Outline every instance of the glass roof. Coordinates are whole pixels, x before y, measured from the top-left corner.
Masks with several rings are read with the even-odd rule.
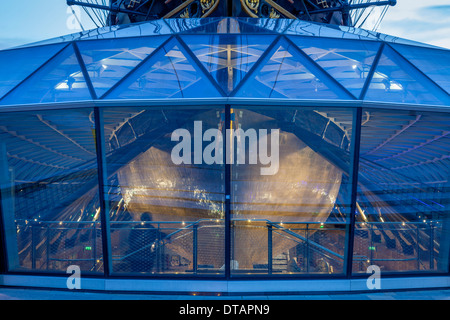
[[[61,102],[121,99],[158,99],[213,98],[228,97],[303,100],[359,100],[389,103],[450,106],[450,50],[355,28],[325,25],[297,20],[278,19],[228,18],[205,18],[201,19],[170,19],[96,29],[11,49],[0,51],[0,105],[16,105]]]

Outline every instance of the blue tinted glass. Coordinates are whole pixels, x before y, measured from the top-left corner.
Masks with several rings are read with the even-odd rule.
[[[163,37],[116,39],[112,40],[94,41],[82,41],[77,44],[80,50],[84,62],[90,78],[98,97],[100,97],[135,67],[159,46],[168,37]]]
[[[95,136],[92,119],[93,109],[61,110],[3,113],[0,118],[0,162],[1,201],[4,225],[7,231],[8,265],[10,271],[33,271],[65,273],[69,265],[78,265],[83,272],[92,273],[103,272],[103,262],[99,198]]]
[[[216,19],[211,22],[211,20],[201,23],[195,28],[181,30],[182,33],[215,33],[256,33],[260,34],[265,33],[275,33],[271,31],[260,26],[256,24],[248,23],[239,19],[233,18],[222,18],[220,19]]]
[[[411,46],[401,45],[396,44],[392,46],[418,68],[440,86],[448,92],[450,93],[450,50],[441,50]]]
[[[249,21],[250,23],[247,22],[242,20],[238,19],[229,18],[229,20],[230,28],[229,33],[256,33],[260,34],[269,33],[275,33],[274,31],[264,28],[260,25],[257,23],[252,23],[250,19]]]
[[[261,61],[256,70],[237,92],[236,96],[243,97],[266,98],[318,99],[352,99],[349,95],[336,84],[324,73],[316,66],[311,63],[297,48],[286,41],[279,41],[269,54],[265,61]]]
[[[66,101],[75,101],[92,99],[74,51],[72,45],[70,45],[18,87],[8,95],[0,102],[3,104],[23,104]]]
[[[277,33],[281,33],[285,31],[288,26],[294,21],[290,19],[285,19],[281,18],[277,19],[265,18],[249,18],[239,17],[237,21],[244,22],[249,25],[253,25],[257,27],[265,29],[268,31],[272,31]]]
[[[356,97],[358,98],[364,85],[380,46],[380,43],[369,41],[358,41],[339,39],[332,39],[308,37],[298,37],[292,36],[289,38],[326,71],[339,82]]]
[[[195,30],[195,32],[209,32],[209,30],[214,30],[211,32],[216,32],[212,26],[217,24],[217,22],[224,19],[217,17],[213,17],[211,18],[202,18],[180,19],[165,19],[166,23],[177,33],[192,32],[189,30]]]
[[[142,23],[139,23],[127,25],[112,26],[101,28],[95,29],[88,32],[81,39],[105,39],[116,38],[133,37],[137,37],[155,35],[161,35],[170,34],[173,32],[166,23],[162,20],[153,20]]]
[[[186,148],[180,153],[188,156],[181,161],[175,160],[179,143],[172,139],[173,133],[181,131],[192,137],[207,131],[214,132],[214,143],[221,143],[225,126],[222,119],[224,112],[223,108],[205,109],[170,106],[166,108],[153,107],[149,108],[103,108],[107,154],[105,161],[105,168],[108,177],[104,183],[107,194],[110,222],[113,261],[112,268],[114,273],[157,274],[204,274],[210,276],[215,276],[223,274],[225,240],[224,236],[225,202],[224,186],[225,182],[225,167],[218,161],[208,163],[194,159],[194,153],[190,153]],[[154,245],[156,250],[151,249],[153,238],[136,235],[150,233],[157,228],[163,243]],[[205,143],[201,148],[200,152],[208,153]],[[168,253],[172,262],[166,264]]]
[[[359,168],[353,272],[366,273],[367,265],[375,264],[387,272],[430,271],[446,272],[448,267],[448,234],[450,219],[448,208],[449,190],[448,178],[450,174],[449,156],[450,144],[448,125],[450,121],[448,114],[429,113],[413,111],[394,111],[363,109],[361,137],[360,163]]]
[[[299,35],[314,36],[325,37],[340,38],[355,39],[359,39],[362,37],[353,33],[345,32],[337,28],[335,28],[331,25],[322,24],[318,23],[314,23],[300,20],[294,20],[294,22],[286,29],[285,34],[292,35]]]
[[[274,36],[259,36],[255,35],[251,36],[231,35],[208,35],[203,36],[181,36],[200,62],[204,65],[207,70],[224,90],[225,92],[230,93],[249,71],[252,67],[275,38]]]
[[[411,65],[393,50],[388,46],[386,46],[375,72],[367,93],[364,98],[365,100],[420,104],[447,105],[450,103],[450,97]]]
[[[0,98],[17,85],[54,55],[65,46],[64,45],[57,45],[53,45],[29,48],[13,50],[0,51]]]
[[[216,97],[221,96],[213,85],[196,64],[182,48],[180,44],[175,40],[173,40],[159,49],[141,66],[127,78],[106,97],[111,98],[150,98],[154,99],[167,98]]]

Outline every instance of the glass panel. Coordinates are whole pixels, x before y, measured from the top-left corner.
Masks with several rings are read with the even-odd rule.
[[[224,90],[225,92],[230,93],[249,71],[254,64],[258,61],[260,57],[275,38],[271,36],[251,36],[229,35],[213,35],[209,36],[183,36],[182,38],[189,47],[200,62],[204,65],[207,70]]]
[[[431,271],[448,272],[450,236],[449,198],[450,156],[449,115],[445,114],[404,111],[367,110],[363,110],[359,176],[357,202],[357,219],[354,243],[353,272],[358,273],[365,273],[369,265],[378,265],[382,272],[404,272]]]
[[[70,45],[39,70],[2,100],[0,104],[24,104],[69,101],[91,100],[92,98],[88,89],[72,45]]]
[[[221,140],[224,115],[222,109],[186,109],[171,107],[162,109],[156,108],[113,108],[104,110],[107,180],[105,184],[108,191],[107,197],[110,210],[113,272],[119,274],[191,274],[222,275],[224,271],[224,168],[222,155],[216,154],[221,162],[209,162],[205,155],[214,154],[210,147],[219,147]]]
[[[226,33],[258,33],[256,34],[273,33],[270,30],[260,27],[255,24],[250,24],[243,21],[239,19],[233,18],[220,18],[198,23],[197,27],[180,31],[180,32],[188,34],[210,33],[214,34],[221,33],[219,34]]]
[[[211,28],[209,27],[220,21],[224,19],[217,17],[211,17],[209,18],[195,18],[183,19],[165,19],[164,21],[173,29],[175,33],[192,32],[189,30],[195,30],[195,32],[205,32],[205,30]],[[218,31],[213,31],[216,32]]]
[[[167,24],[162,20],[153,20],[142,23],[136,23],[124,25],[118,25],[95,29],[84,32],[86,33],[80,38],[84,40],[91,39],[104,39],[137,37],[157,35],[164,35],[173,33]]]
[[[283,40],[276,44],[266,60],[261,62],[250,78],[246,81],[238,91],[236,96],[241,97],[266,98],[312,99],[352,99],[349,95],[330,79],[330,77],[312,63],[293,45],[288,42]]]
[[[395,49],[435,82],[449,93],[450,93],[450,50],[441,50],[417,47],[395,44],[397,45],[393,45]]]
[[[258,24],[254,23],[250,23],[244,22],[245,20],[233,18],[228,18],[229,22],[229,29],[228,33],[250,33],[257,34],[276,33],[272,31],[265,28],[260,27]]]
[[[0,163],[1,201],[6,237],[9,271],[36,271],[66,273],[68,266],[77,265],[82,272],[95,273],[103,272],[103,264],[99,208],[97,166],[94,125],[92,121],[93,110],[89,109],[12,113],[2,114],[0,118]]]
[[[366,95],[363,99],[368,100],[401,103],[425,104],[438,105],[450,105],[450,97],[438,87],[430,81],[388,46],[386,46],[380,60]]]
[[[294,22],[286,29],[285,34],[290,35],[298,35],[311,36],[324,37],[346,39],[369,39],[364,37],[367,34],[359,35],[358,29],[354,29],[357,33],[351,32],[352,30],[348,29],[344,31],[340,30],[339,26],[328,25],[324,24],[307,22],[307,21],[298,20],[294,20]]]
[[[172,25],[176,24],[176,29],[182,34],[207,34],[228,33],[228,18],[215,18],[213,19],[206,19],[208,20],[200,19],[178,19],[168,23]]]
[[[63,48],[63,45],[53,45],[49,46],[45,46],[25,49],[0,51],[0,98],[2,97],[48,60],[60,50]]]
[[[293,20],[289,19],[277,18],[279,19],[265,18],[248,18],[240,17],[236,19],[241,22],[244,22],[248,24],[258,26],[256,27],[267,29],[267,30],[279,33],[283,33],[287,27],[291,24]]]
[[[380,47],[380,43],[369,41],[357,41],[338,39],[328,39],[308,37],[291,37],[289,38],[326,71],[339,82],[358,99],[372,66],[374,60]]]
[[[99,98],[135,67],[168,38],[166,37],[153,37],[151,38],[120,39],[97,41],[82,41],[77,44],[79,48],[94,88]]]
[[[172,41],[160,48],[154,55],[127,78],[106,97],[111,98],[123,98],[121,99],[144,98],[162,99],[169,98],[197,98],[219,97],[221,96],[206,76],[201,71],[196,64],[182,48],[180,44],[175,40]]]
[[[344,255],[345,241],[350,205],[351,182],[349,178],[351,133],[353,115],[351,110],[319,110],[308,108],[284,108],[280,106],[275,108],[232,109],[231,133],[226,133],[233,143],[234,157],[230,157],[231,167],[231,266],[233,275],[252,274],[271,274],[275,275],[298,274],[342,274],[344,270]]]

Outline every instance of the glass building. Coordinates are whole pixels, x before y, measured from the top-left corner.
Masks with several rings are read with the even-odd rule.
[[[368,266],[379,266],[389,288],[449,286],[450,220],[450,51],[365,30],[287,19],[207,18],[199,19],[165,19],[92,30],[0,52],[0,151],[2,284],[65,288],[68,266],[80,267],[84,288],[191,292],[356,290],[365,288]],[[228,146],[234,153],[222,152]]]

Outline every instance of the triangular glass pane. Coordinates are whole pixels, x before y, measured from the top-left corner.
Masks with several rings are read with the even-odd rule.
[[[8,50],[0,51],[0,98],[2,97],[48,60],[64,47],[65,44],[55,44],[57,45],[42,46],[30,48]]]
[[[230,29],[229,33],[255,33],[259,34],[270,33],[275,33],[274,31],[264,28],[261,26],[255,23],[249,23],[240,19],[233,18],[229,18],[230,20]]]
[[[334,27],[333,25],[327,24],[316,23],[297,19],[288,27],[284,33],[288,35],[299,35],[308,36],[325,37],[345,39],[359,39],[363,37],[349,32],[345,32],[340,29],[339,26]]]
[[[450,97],[441,89],[428,79],[388,46],[386,46],[378,64],[364,100],[378,101],[400,103],[439,105],[450,105]]]
[[[216,32],[215,27],[219,21],[223,20],[223,18],[217,17],[210,17],[206,18],[191,18],[187,19],[183,18],[171,19],[165,19],[164,21],[169,25],[171,29],[173,29],[175,33],[185,33],[196,32],[194,33]]]
[[[267,18],[259,18],[241,17],[236,18],[241,22],[242,22],[261,28],[265,29],[266,31],[278,33],[283,33],[286,29],[292,22],[294,20],[290,19],[278,18],[277,19]]]
[[[70,45],[50,61],[23,83],[4,98],[1,102],[3,104],[30,104],[35,103],[58,102],[71,101],[90,100],[92,99],[72,45]]]
[[[145,99],[186,98],[196,98],[219,97],[221,96],[217,90],[207,77],[183,49],[181,45],[174,38],[171,41],[159,49],[141,66],[113,90],[106,98]]]
[[[79,48],[91,81],[98,97],[103,95],[121,79],[133,69],[151,53],[163,43],[167,38],[166,36],[156,36],[149,38],[145,37],[96,41],[82,41],[77,44]]]
[[[195,28],[183,30],[180,32],[188,34],[196,33],[195,34],[203,33],[216,34],[218,33],[221,34],[226,33],[230,34],[243,33],[255,33],[259,34],[266,33],[274,33],[273,31],[263,28],[255,24],[250,24],[246,22],[236,18],[223,18],[219,19],[216,19],[209,23],[203,23]]]
[[[434,49],[412,46],[393,44],[392,46],[401,54],[430,78],[450,94],[450,50],[444,50]]]
[[[256,35],[248,35],[244,36],[238,35],[218,35],[182,36],[182,38],[192,51],[197,58],[222,88],[225,92],[230,93],[249,71],[254,64],[258,61],[261,56],[275,38],[275,36],[268,35],[264,36]]]
[[[162,20],[151,20],[145,22],[129,24],[127,25],[117,25],[94,29],[87,31],[86,34],[81,37],[82,40],[92,39],[92,40],[96,39],[100,40],[105,39],[137,37],[149,36],[158,35],[166,35],[174,33],[167,24]]]
[[[220,19],[216,18],[214,19],[206,19],[208,20],[200,19],[194,19],[194,21],[189,21],[192,19],[177,19],[168,23],[172,25],[170,26],[175,25],[179,33],[184,34],[206,34],[227,33],[227,18]]]
[[[380,46],[379,42],[336,39],[332,39],[309,37],[299,37],[291,36],[290,39],[326,71],[339,82],[356,97],[359,98]]]
[[[307,59],[295,46],[284,40],[282,40],[274,46],[265,61],[261,61],[255,71],[237,92],[236,96],[241,97],[266,98],[312,99],[354,99],[335,83],[321,70]]]

